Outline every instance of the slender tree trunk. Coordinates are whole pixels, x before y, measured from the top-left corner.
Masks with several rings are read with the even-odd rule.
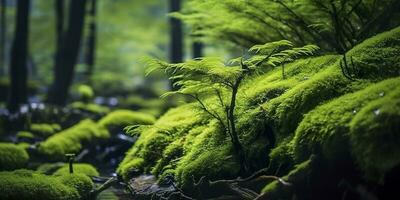
[[[56,49],[59,49],[61,45],[63,38],[62,40],[64,28],[64,0],[55,0],[54,6],[55,6],[56,25]]]
[[[198,58],[203,57],[203,43],[201,42],[196,41],[192,44],[193,58]]]
[[[173,63],[179,63],[183,61],[183,34],[182,23],[179,19],[173,18],[172,17],[168,20],[170,20],[170,62]],[[180,10],[181,6],[181,0],[170,0],[169,3],[169,11],[172,12],[176,12]]]
[[[30,0],[23,0],[17,2],[17,10],[15,31],[11,51],[10,79],[11,81],[8,105],[9,110],[13,112],[17,110],[20,105],[27,102],[27,65],[28,43],[29,21],[29,16]]]
[[[90,10],[89,15],[90,17],[89,32],[87,40],[87,47],[85,55],[86,62],[87,66],[86,77],[88,81],[89,82],[94,69],[95,62],[96,40],[96,34],[97,30],[96,23],[96,10],[97,12],[96,5],[96,0],[90,0]]]
[[[69,12],[68,27],[66,31],[63,35],[61,44],[57,50],[55,63],[54,74],[54,80],[51,88],[49,92],[48,102],[57,105],[65,105],[68,96],[69,88],[73,80],[74,70],[77,59],[78,54],[83,31],[83,27],[85,14],[85,10],[86,0],[70,0]]]
[[[233,145],[235,152],[238,156],[241,167],[240,173],[242,174],[246,174],[249,170],[249,169],[245,153],[243,146],[240,141],[238,135],[236,128],[235,113],[234,113],[236,105],[236,99],[239,87],[243,78],[244,77],[239,77],[236,81],[234,85],[232,87],[231,100],[229,108],[228,113],[229,128],[231,133],[231,141]]]
[[[7,1],[5,0],[1,0],[0,2],[1,6],[0,11],[0,34],[0,76],[5,75],[6,73],[6,64],[5,60],[6,54],[5,56],[6,48],[5,40],[6,36],[6,5]]]

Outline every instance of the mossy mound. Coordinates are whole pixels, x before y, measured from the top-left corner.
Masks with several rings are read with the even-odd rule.
[[[400,91],[400,78],[396,78],[383,81],[377,84],[372,85],[363,90],[340,97],[320,106],[308,113],[300,124],[296,131],[294,139],[294,150],[295,160],[302,161],[306,159],[313,153],[319,153],[321,150],[325,156],[331,160],[336,160],[350,151],[348,144],[348,134],[350,131],[350,122],[360,110],[370,102],[382,98],[384,94],[389,94],[394,91]],[[336,148],[340,146],[342,148]]]
[[[17,145],[10,143],[0,143],[0,170],[12,170],[22,168],[26,166],[28,162],[29,158],[29,156],[25,149]]]
[[[32,124],[30,125],[30,129],[29,131],[38,136],[43,137],[48,137],[61,130],[61,126],[58,124]]]
[[[117,110],[110,113],[101,119],[99,120],[98,124],[105,127],[111,132],[117,131],[121,131],[124,127],[131,125],[146,125],[153,124],[155,121],[155,117],[151,115],[144,113],[127,110]]]
[[[77,92],[80,100],[86,103],[87,103],[91,100],[92,100],[94,96],[94,92],[92,88],[88,85],[86,85],[82,84],[77,87]]]
[[[97,115],[102,116],[110,112],[110,109],[107,107],[92,103],[87,103],[79,101],[75,102],[74,102],[68,106],[72,107],[70,108],[76,109],[93,114]]]
[[[73,166],[74,174],[83,174],[89,176],[98,176],[100,175],[96,168],[93,166],[89,164],[81,163],[74,163]],[[63,175],[70,174],[69,171],[69,164],[63,164],[65,165],[58,169],[54,172],[54,175]]]
[[[145,128],[141,133],[139,138],[133,147],[128,151],[126,156],[119,166],[117,172],[125,178],[125,179],[130,177],[132,172],[138,171],[150,171],[150,167],[154,166],[158,160],[162,157],[163,150],[168,146],[171,141],[184,135],[193,128],[207,121],[195,111],[193,104],[189,104],[170,110],[159,119],[157,121],[153,126]]]
[[[278,171],[280,175],[288,174],[296,165],[305,161],[314,153],[321,157],[325,165],[321,167],[335,168],[336,164],[343,161],[347,164],[356,162],[359,166],[352,166],[356,172],[360,169],[371,174],[382,174],[399,163],[395,156],[398,150],[393,144],[399,144],[398,140],[377,139],[377,134],[391,138],[396,137],[398,132],[398,104],[394,99],[399,90],[399,79],[395,78],[400,70],[398,44],[400,33],[398,28],[365,41],[347,53],[347,56],[352,57],[355,71],[350,71],[357,80],[350,80],[343,75],[340,65],[342,57],[337,54],[299,60],[285,66],[286,75],[283,79],[280,68],[271,70],[260,76],[247,77],[240,89],[236,113],[239,136],[253,170],[268,166],[271,173]],[[160,179],[173,175],[180,186],[189,187],[203,175],[211,179],[230,178],[238,175],[239,167],[238,160],[234,154],[229,137],[214,120],[197,108],[196,103],[183,105],[170,110],[152,125],[140,128],[137,141],[128,153],[118,169],[118,173],[126,179],[130,177],[132,172],[151,172]],[[377,155],[391,151],[385,159],[392,159],[388,164],[376,164],[380,161]],[[377,58],[369,59],[364,55],[371,55],[375,53],[384,53],[384,62]],[[379,151],[377,147],[387,142],[390,146]],[[378,110],[383,119],[370,116]],[[384,127],[391,127],[386,133],[380,134]],[[205,103],[213,103],[215,99],[209,98]],[[360,153],[364,147],[370,149]],[[377,73],[375,67],[383,71]],[[294,171],[289,177],[296,176]],[[336,182],[326,188],[337,184]]]
[[[82,174],[77,174],[58,176],[48,176],[28,170],[18,170],[11,172],[0,172],[0,199],[5,200],[27,199],[36,200],[51,200],[58,199],[67,200],[88,199],[89,191],[93,189],[94,185],[90,178]]]
[[[386,93],[383,91],[379,92],[380,98],[370,102],[365,106],[355,115],[350,124],[350,143],[352,148],[352,152],[357,164],[363,171],[368,179],[381,182],[387,172],[400,165],[400,92],[400,80],[398,77],[397,79],[384,82],[396,84],[397,88]]]
[[[76,125],[65,130],[50,137],[46,140],[41,143],[38,148],[39,153],[46,156],[52,160],[61,160],[65,159],[65,154],[70,153],[77,153],[81,150],[83,145],[93,143],[100,140],[109,138],[110,136],[108,131],[104,127],[99,125],[93,121],[89,119],[80,122]]]

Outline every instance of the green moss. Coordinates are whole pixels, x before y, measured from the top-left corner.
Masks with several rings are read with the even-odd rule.
[[[65,174],[58,177],[56,178],[58,179],[65,185],[70,187],[76,189],[81,199],[89,199],[90,191],[94,188],[94,184],[89,177],[81,173],[75,173],[73,174]]]
[[[48,176],[27,170],[18,170],[13,172],[0,172],[0,199],[5,200],[25,199],[38,200],[52,200],[56,199],[65,200],[80,200],[86,199],[88,192],[93,188],[93,184],[88,176],[80,174],[68,175],[56,177],[57,176]]]
[[[70,105],[71,108],[80,110],[91,113],[99,115],[103,115],[109,112],[111,110],[107,107],[92,103],[87,103],[81,102],[77,101],[79,102],[74,102],[71,104]]]
[[[173,142],[166,147],[163,152],[163,156],[158,160],[151,173],[157,176],[161,174],[164,174],[167,169],[171,168],[171,165],[176,167],[176,160],[183,156],[184,147],[183,149],[184,140],[182,139],[178,139]]]
[[[246,102],[250,105],[256,105],[261,104],[268,101],[281,95],[289,89],[294,87],[298,84],[308,80],[317,73],[323,70],[334,63],[339,57],[335,55],[328,55],[314,58],[302,59],[295,62],[289,64],[285,67],[286,75],[286,79],[282,79],[281,69],[276,69],[258,77],[251,77],[251,79],[246,80],[241,89],[246,92],[245,93]]]
[[[35,137],[34,134],[33,134],[30,132],[25,131],[21,131],[17,133],[16,136],[18,139],[33,139]]]
[[[170,110],[159,119],[158,119],[154,125],[148,127],[141,131],[140,136],[132,148],[128,151],[126,156],[117,169],[117,173],[126,178],[129,177],[129,172],[140,170],[139,171],[145,170],[149,171],[156,165],[157,161],[163,157],[164,149],[173,141],[184,136],[192,129],[202,124],[208,118],[204,118],[198,113],[193,104],[187,104]],[[132,168],[138,166],[136,162],[140,160],[140,168]],[[159,165],[160,170],[165,166]]]
[[[88,176],[99,176],[99,173],[96,168],[89,164],[79,163],[75,163],[74,165],[73,163],[74,175],[75,173],[80,174],[84,174]],[[66,164],[54,172],[54,175],[64,175],[69,174],[69,164]]]
[[[291,184],[293,186],[284,185],[280,182],[276,180],[266,185],[261,191],[262,195],[271,199],[284,200],[289,199],[293,199],[294,192],[296,191],[296,187],[303,187],[302,184],[304,185],[306,181],[310,178],[310,173],[312,169],[312,160],[308,160],[296,166],[295,166],[293,170],[289,172],[290,173],[285,176],[281,179]]]
[[[191,161],[184,159],[178,166],[176,170],[177,180],[179,184],[184,188],[192,186],[193,180],[197,181],[203,176],[205,176],[212,180],[223,178],[233,178],[237,176],[240,169],[240,166],[234,156],[232,156],[232,149],[230,145],[223,145],[225,146],[217,147],[212,149],[208,149],[197,156],[199,157],[189,157]]]
[[[0,143],[0,170],[10,170],[22,168],[26,166],[28,162],[29,158],[29,156],[25,149],[17,145],[9,143]]]
[[[348,57],[353,57],[354,64],[357,72],[356,74],[358,78],[367,78],[383,80],[384,78],[395,77],[400,75],[400,31],[400,26],[390,31],[385,32],[366,40],[360,44],[356,46],[347,53]]]
[[[377,84],[374,84],[363,90],[342,96],[316,108],[307,114],[297,129],[294,139],[294,151],[296,160],[301,161],[307,159],[313,151],[314,153],[322,152],[329,160],[334,161],[341,158],[345,155],[349,154],[348,140],[349,126],[350,122],[359,111],[371,101],[381,98],[382,93],[387,94],[400,89],[400,78],[396,78],[383,81]],[[336,148],[340,146],[342,148]]]
[[[61,162],[57,162],[55,163],[47,163],[41,164],[38,168],[37,166],[36,172],[48,175],[51,175],[59,169],[63,167],[64,167],[65,163]]]
[[[127,110],[117,110],[110,113],[101,119],[99,120],[98,124],[105,127],[112,132],[115,130],[121,131],[123,128],[129,125],[147,125],[152,124],[156,121],[155,120],[154,116],[144,113]]]
[[[94,91],[93,90],[90,86],[82,84],[83,85],[79,85],[77,89],[78,94],[81,101],[88,103],[89,101],[93,99],[94,95]]]
[[[88,144],[91,143],[96,142],[96,140],[100,140],[109,138],[109,134],[107,130],[103,127],[98,125],[90,119],[88,119],[80,122],[76,125],[50,137],[39,145],[38,149],[40,153],[46,156],[52,160],[61,160],[65,159],[65,154],[70,153],[77,153],[81,150],[84,143]]]
[[[353,155],[358,165],[364,172],[367,178],[376,181],[382,181],[386,173],[396,166],[400,165],[400,134],[400,87],[399,86],[388,94],[384,93],[380,93],[382,97],[370,102],[356,114],[350,124],[350,138]],[[400,79],[396,79],[398,82],[391,82],[394,84],[400,85]]]
[[[134,175],[136,175],[142,171],[145,171],[143,170],[144,166],[144,159],[142,158],[130,158],[129,160],[125,158],[123,162],[119,165],[117,172],[121,175],[123,179],[127,181],[130,178]]]
[[[61,130],[61,126],[57,124],[31,124],[30,127],[30,131],[34,134],[43,137],[47,137],[54,134],[55,133]]]

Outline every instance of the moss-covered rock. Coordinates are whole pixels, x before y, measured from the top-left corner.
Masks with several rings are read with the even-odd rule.
[[[382,182],[385,174],[400,164],[400,102],[400,87],[398,87],[387,93],[383,90],[379,93],[380,97],[376,100],[372,101],[365,106],[355,115],[350,124],[350,141],[352,152],[357,164],[363,171],[368,179],[375,181]],[[400,85],[400,79],[396,79],[397,81],[391,80],[392,84]]]
[[[73,168],[74,172],[72,173],[83,174],[89,176],[98,176],[100,175],[96,168],[93,166],[89,164],[81,163],[75,163],[74,165],[73,163]],[[69,164],[63,164],[65,165],[58,169],[52,174],[57,175],[63,175],[70,174],[69,171]]]
[[[351,71],[357,80],[349,80],[343,75],[340,65],[342,57],[338,55],[329,55],[299,60],[285,66],[287,76],[283,79],[280,69],[273,69],[260,76],[246,77],[238,95],[236,118],[238,134],[253,169],[269,166],[269,170],[274,173],[279,170],[279,175],[284,175],[296,168],[296,164],[304,162],[315,152],[326,164],[327,172],[342,161],[352,164],[355,158],[358,165],[365,166],[364,173],[381,174],[399,163],[395,156],[398,150],[394,145],[399,143],[394,139],[389,147],[377,150],[383,139],[376,139],[378,132],[385,127],[392,129],[381,135],[391,138],[398,132],[397,105],[394,100],[383,100],[379,103],[382,90],[386,96],[394,93],[400,86],[398,78],[388,78],[398,76],[400,71],[398,46],[400,33],[399,28],[367,40],[345,54],[355,71]],[[126,179],[131,171],[150,171],[161,179],[168,176],[174,175],[181,187],[189,186],[203,175],[213,179],[237,176],[239,166],[233,152],[229,137],[221,128],[219,124],[208,115],[196,109],[196,104],[187,104],[171,110],[165,114],[151,126],[140,129],[139,138],[120,165],[118,171]],[[376,155],[392,150],[386,158],[392,160],[387,164],[364,164],[368,162],[382,163]],[[370,117],[372,110],[390,116],[391,120]],[[211,104],[216,101],[211,97],[204,102]],[[330,189],[337,186],[336,182],[326,187]],[[376,142],[369,147],[369,142],[373,137]],[[391,125],[383,125],[383,119]],[[363,148],[370,148],[361,154]],[[366,138],[360,132],[366,132]],[[359,169],[353,169],[356,175]],[[320,180],[315,179],[317,185]],[[350,62],[352,56],[354,63]]]
[[[82,149],[82,145],[96,142],[96,141],[109,138],[109,132],[102,126],[100,126],[96,123],[89,119],[80,122],[76,125],[52,136],[47,139],[41,143],[38,148],[39,153],[43,154],[52,160],[61,160],[65,159],[65,154],[70,153],[78,153]]]
[[[187,134],[188,131],[208,120],[201,117],[195,109],[193,104],[188,104],[175,109],[172,109],[162,116],[154,125],[143,130],[140,134],[139,138],[131,149],[128,151],[126,156],[117,169],[117,173],[128,179],[130,172],[147,170],[150,171],[150,168],[155,166],[156,162],[163,157],[163,151],[173,140],[181,137]],[[158,166],[161,168],[165,166]]]
[[[127,110],[117,110],[110,113],[101,119],[99,120],[98,124],[105,127],[110,131],[112,132],[116,131],[120,131],[125,127],[129,125],[146,125],[153,124],[155,121],[155,117],[151,115],[144,113]]]
[[[79,99],[84,102],[87,103],[91,100],[92,100],[94,96],[94,92],[92,88],[88,85],[82,84],[83,85],[79,85],[77,89],[78,95],[79,95]]]
[[[42,137],[48,137],[61,130],[61,126],[58,124],[31,124],[30,127],[30,132],[31,132],[36,135]]]
[[[17,145],[10,143],[0,143],[0,170],[12,170],[22,168],[26,166],[28,162],[29,158],[29,156],[25,149]]]
[[[27,199],[36,200],[52,200],[56,199],[69,200],[82,200],[87,199],[88,193],[94,186],[90,178],[82,174],[78,174],[58,176],[48,176],[28,170],[18,170],[11,172],[0,172],[0,199],[5,200]]]
[[[106,114],[111,110],[107,107],[92,103],[87,103],[79,101],[75,102],[74,102],[68,106],[72,107],[70,108],[76,109],[93,114],[97,115],[102,116]]]
[[[370,102],[382,98],[382,94],[389,94],[397,90],[400,90],[400,78],[393,79],[389,79],[373,85],[357,92],[345,95],[320,106],[307,114],[297,129],[294,139],[294,150],[295,160],[302,161],[306,159],[313,153],[321,153],[330,160],[335,161],[350,153],[350,149],[348,139],[350,126],[349,124],[351,121],[360,110]]]

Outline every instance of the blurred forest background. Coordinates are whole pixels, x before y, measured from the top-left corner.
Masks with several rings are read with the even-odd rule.
[[[84,85],[90,86],[96,95],[95,102],[109,106],[143,103],[143,99],[157,97],[170,88],[167,78],[160,74],[145,77],[145,65],[140,61],[149,56],[173,62],[180,62],[187,58],[200,57],[206,52],[210,52],[214,55],[223,54],[222,48],[216,48],[209,45],[205,50],[203,43],[195,41],[188,26],[184,27],[178,19],[168,17],[168,13],[180,10],[182,2],[178,0],[166,1],[158,0],[136,1],[132,0],[114,1],[105,0],[101,1],[89,0],[79,20],[79,12],[76,6],[83,3],[62,0],[48,1],[26,1],[29,13],[26,17],[28,23],[26,33],[22,30],[17,28],[17,0],[1,0],[0,79],[0,106],[5,113],[6,101],[10,110],[16,110],[19,104],[48,102],[54,104],[63,105],[79,98],[79,86]],[[14,76],[17,83],[14,87],[22,87],[27,80],[27,89],[15,88],[18,92],[11,94],[11,74],[13,38],[21,37],[15,34],[26,34],[27,40],[26,57],[26,81],[24,72],[20,71]],[[82,32],[71,30],[79,28],[79,21],[82,21]],[[74,39],[80,41],[76,48],[72,47]],[[62,49],[69,49],[63,55],[57,58]],[[52,94],[52,85],[57,88],[56,93]],[[66,96],[69,89],[71,95]],[[61,45],[71,45],[66,48]],[[69,24],[72,19],[75,23]],[[17,58],[21,61],[25,58]]]

